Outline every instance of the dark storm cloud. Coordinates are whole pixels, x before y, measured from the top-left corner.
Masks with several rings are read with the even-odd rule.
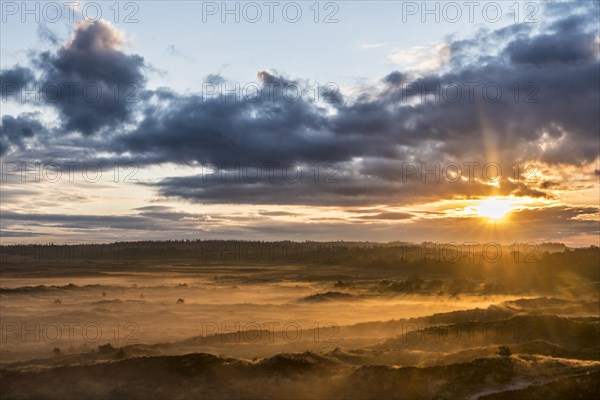
[[[184,163],[195,161],[217,163],[237,162],[242,163],[255,161],[292,162],[298,160],[322,160],[331,157],[346,159],[349,152],[340,152],[344,146],[334,137],[327,134],[328,120],[323,111],[307,100],[285,101],[280,88],[293,83],[281,77],[263,74],[259,77],[266,84],[255,100],[238,101],[234,98],[221,97],[207,98],[198,95],[182,96],[165,104],[148,106],[144,112],[144,119],[134,131],[116,138],[111,144],[111,149],[120,153],[129,151],[135,154],[136,160],[142,163],[175,161]]]
[[[392,85],[398,85],[402,83],[405,77],[402,73],[398,71],[394,71],[386,76],[383,80],[386,83]]]
[[[32,138],[37,135],[42,135],[46,130],[39,119],[39,113],[23,113],[16,117],[8,115],[2,116],[2,125],[0,125],[0,155],[3,155],[7,153],[11,147],[15,146],[22,150],[25,148],[25,144],[27,140]]]
[[[597,44],[593,42],[596,36],[592,33],[582,33],[578,31],[570,24],[565,23],[557,25],[558,32],[554,34],[539,35],[533,38],[522,38],[510,43],[510,45],[506,48],[506,52],[512,62],[516,64],[531,64],[535,65],[550,64],[564,64],[589,61],[594,61],[597,55]]]
[[[482,166],[473,169],[473,174],[466,180],[456,178],[443,171],[444,165],[424,165],[409,163],[417,168],[417,172],[409,174],[404,170],[401,162],[388,160],[384,163],[379,160],[366,160],[359,167],[349,163],[336,163],[334,168],[315,177],[314,166],[299,164],[297,171],[288,175],[282,173],[282,169],[273,169],[273,175],[264,175],[257,179],[258,175],[252,175],[251,179],[240,169],[232,169],[209,174],[166,178],[150,185],[157,187],[160,195],[166,197],[177,197],[204,204],[249,204],[337,206],[386,205],[391,206],[399,204],[405,205],[454,198],[474,198],[490,196],[525,196],[541,198],[552,198],[541,185],[526,184],[521,176],[517,181],[510,173],[510,165],[501,166],[503,173],[496,175],[495,167],[489,168],[489,176],[482,177]],[[501,182],[498,186],[492,185],[497,179]],[[468,177],[465,170],[463,177]]]
[[[156,184],[162,196],[185,198],[199,203],[214,204],[224,203],[235,204],[260,204],[283,205],[287,204],[300,205],[319,205],[342,206],[376,202],[380,201],[381,194],[385,192],[393,194],[395,190],[392,186],[387,187],[380,183],[369,186],[361,180],[348,181],[344,184],[330,183],[316,184],[309,181],[271,183],[267,182],[224,182],[217,180],[206,180],[204,176],[194,176],[190,177],[175,177],[166,179]]]
[[[10,96],[20,95],[19,88],[27,85],[35,79],[32,71],[28,68],[17,66],[11,68],[0,70],[0,94],[1,92],[3,102]]]
[[[103,20],[95,23],[84,22],[77,24],[69,42],[55,52],[51,51],[37,53],[32,61],[39,76],[39,96],[46,104],[56,108],[63,118],[65,131],[73,131],[88,135],[101,131],[106,128],[113,128],[130,120],[135,105],[139,99],[145,80],[143,72],[145,66],[143,58],[137,55],[128,55],[119,50],[123,42],[122,33]],[[6,71],[6,81],[26,87],[32,83],[34,73],[24,68]]]
[[[117,30],[108,23],[103,21],[99,21],[95,23],[81,23],[77,25],[70,41],[55,54],[47,52],[42,53],[40,61],[50,61],[50,66],[38,65],[43,69],[49,72],[55,72],[62,76],[69,77],[73,76],[94,81],[98,80],[109,83],[118,82],[139,82],[144,80],[141,70],[144,65],[143,58],[137,55],[127,55],[118,49],[124,42],[121,32]]]
[[[40,120],[41,114],[28,112],[16,116],[4,115],[0,129],[0,155],[5,155],[13,150],[25,150],[27,142],[36,139],[42,144],[49,157],[48,162],[58,161],[76,152],[84,159],[90,159],[87,147],[96,147],[96,143],[74,140],[69,144],[60,141],[73,131],[88,135],[121,125],[132,117],[134,108],[141,95],[145,79],[143,74],[144,62],[142,56],[128,55],[118,50],[123,41],[120,33],[108,23],[101,21],[94,24],[82,23],[77,25],[69,42],[55,52],[35,53],[31,61],[35,68],[31,69],[18,65],[0,72],[2,102],[10,99],[23,103],[41,104],[56,108],[60,114],[63,124],[56,132],[57,138],[50,138],[51,131],[44,128]],[[69,153],[62,155],[68,147]]]

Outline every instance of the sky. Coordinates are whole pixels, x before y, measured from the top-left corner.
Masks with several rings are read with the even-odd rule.
[[[20,2],[2,1],[0,33],[1,100],[0,153],[2,157],[0,231],[2,243],[84,243],[129,240],[198,239],[412,241],[467,242],[563,242],[573,246],[599,245],[600,129],[599,10],[597,2],[396,2],[392,1],[254,2],[145,1],[137,2]]]

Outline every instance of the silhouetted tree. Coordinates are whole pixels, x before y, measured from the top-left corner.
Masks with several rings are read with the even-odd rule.
[[[510,357],[512,354],[511,350],[506,346],[502,345],[498,347],[498,350],[496,354],[501,357]]]
[[[98,346],[98,353],[104,354],[113,352],[115,350],[113,346],[109,343],[106,343],[108,344]]]

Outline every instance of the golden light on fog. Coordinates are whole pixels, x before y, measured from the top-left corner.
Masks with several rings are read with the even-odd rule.
[[[480,201],[476,208],[477,215],[478,215],[492,221],[499,221],[501,220],[514,209],[510,200],[502,199],[491,198]]]

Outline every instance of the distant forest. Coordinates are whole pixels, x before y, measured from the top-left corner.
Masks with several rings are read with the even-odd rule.
[[[118,242],[109,244],[47,245],[0,245],[0,255],[4,271],[29,269],[26,267],[43,265],[62,268],[77,267],[81,268],[99,266],[129,267],[185,263],[190,266],[215,265],[281,265],[332,266],[367,272],[383,271],[400,274],[447,275],[470,278],[499,276],[528,282],[550,277],[567,279],[571,275],[597,283],[600,279],[600,248],[594,246],[587,248],[569,248],[559,243],[517,243],[502,245],[495,243],[441,243],[425,242],[420,244],[401,242],[380,243],[370,242],[298,242],[286,241],[268,242],[262,241],[175,240],[171,241],[152,241]],[[555,279],[542,279],[549,283]]]

